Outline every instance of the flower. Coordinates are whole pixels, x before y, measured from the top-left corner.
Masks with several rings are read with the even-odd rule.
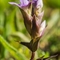
[[[29,1],[27,0],[20,0],[20,4],[18,4],[14,2],[9,2],[9,4],[15,5],[21,8],[24,7],[26,7],[29,3]]]
[[[28,0],[20,0],[21,4],[20,5],[21,7],[26,6],[30,3],[29,2]]]
[[[43,33],[44,34],[46,27],[46,23],[45,19],[42,23],[41,21],[43,20],[41,20],[43,15],[43,11],[40,16],[40,17],[41,18],[36,20],[36,15],[34,18],[32,23],[31,36],[31,37],[33,40],[34,43],[38,38],[42,37]]]
[[[40,35],[41,37],[44,33],[46,26],[46,21],[45,20],[41,23],[40,31]]]
[[[42,8],[43,7],[43,3],[42,0],[38,0],[36,6],[38,8]]]
[[[20,0],[20,4],[18,4],[14,2],[9,2],[10,4],[18,6],[20,9],[24,19],[24,23],[26,28],[30,35],[34,43],[36,41],[38,37],[39,39],[43,34],[45,30],[46,24],[46,23],[45,19],[42,23],[42,18],[44,14],[44,11],[41,12],[43,5],[42,0]],[[32,3],[32,7],[31,5]]]
[[[42,0],[20,0],[20,4],[18,4],[14,2],[9,2],[10,4],[18,6],[22,14],[24,19],[24,23],[27,30],[30,35],[32,40],[28,43],[29,42],[22,42],[20,43],[26,46],[33,52],[35,52],[37,50],[38,46],[38,42],[40,38],[41,38],[45,31],[46,27],[46,23],[45,19],[42,23],[42,18],[44,14],[44,10],[43,12],[42,9],[43,5]]]

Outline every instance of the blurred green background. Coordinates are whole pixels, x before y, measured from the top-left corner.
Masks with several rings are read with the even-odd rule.
[[[29,60],[31,56],[31,53],[29,49],[19,43],[22,41],[29,42],[31,38],[30,37],[27,31],[26,30],[26,29],[23,22],[23,18],[21,13],[18,7],[10,5],[8,2],[13,1],[17,2],[18,4],[19,2],[19,0],[0,0],[0,60]],[[35,60],[39,57],[45,56],[43,57],[46,58],[53,55],[57,55],[57,54],[59,55],[55,58],[51,59],[52,60],[60,60],[60,0],[43,0],[44,6],[43,8],[45,12],[44,13],[43,21],[45,19],[47,22],[47,27],[44,35],[40,40],[39,44],[40,48],[36,51]]]

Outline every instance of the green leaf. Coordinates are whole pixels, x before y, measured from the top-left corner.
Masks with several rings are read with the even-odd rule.
[[[20,53],[12,46],[0,35],[0,41],[4,47],[8,50],[13,57],[17,59],[15,60],[28,60],[24,55]]]

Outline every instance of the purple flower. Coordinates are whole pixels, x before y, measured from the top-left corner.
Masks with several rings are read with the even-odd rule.
[[[27,0],[20,0],[20,4],[18,4],[14,2],[9,2],[10,4],[15,5],[21,8],[22,7],[26,7],[29,3],[33,3],[36,7],[41,6],[39,7],[43,7],[43,5],[42,0],[31,0],[33,1]]]
[[[21,8],[22,7],[26,7],[29,3],[29,1],[27,0],[20,0],[20,4],[18,4],[14,2],[9,2],[10,4],[15,5]]]
[[[20,5],[21,7],[26,6],[30,3],[29,2],[28,0],[20,0],[21,4]]]
[[[34,43],[38,37],[39,39],[43,34],[45,30],[46,25],[46,21],[43,21],[42,23],[42,19],[44,12],[41,12],[41,10],[43,6],[42,0],[20,0],[20,4],[18,4],[14,2],[9,2],[10,4],[18,6],[20,9],[24,19],[24,23],[26,28],[30,35],[32,39],[33,41],[34,39]],[[32,2],[32,8],[31,6],[30,2],[31,4]]]
[[[32,0],[33,5],[37,8],[42,8],[43,6],[43,4],[42,0]]]

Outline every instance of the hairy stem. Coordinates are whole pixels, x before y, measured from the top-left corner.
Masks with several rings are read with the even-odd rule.
[[[29,60],[34,60],[35,52],[32,52],[31,59]]]

